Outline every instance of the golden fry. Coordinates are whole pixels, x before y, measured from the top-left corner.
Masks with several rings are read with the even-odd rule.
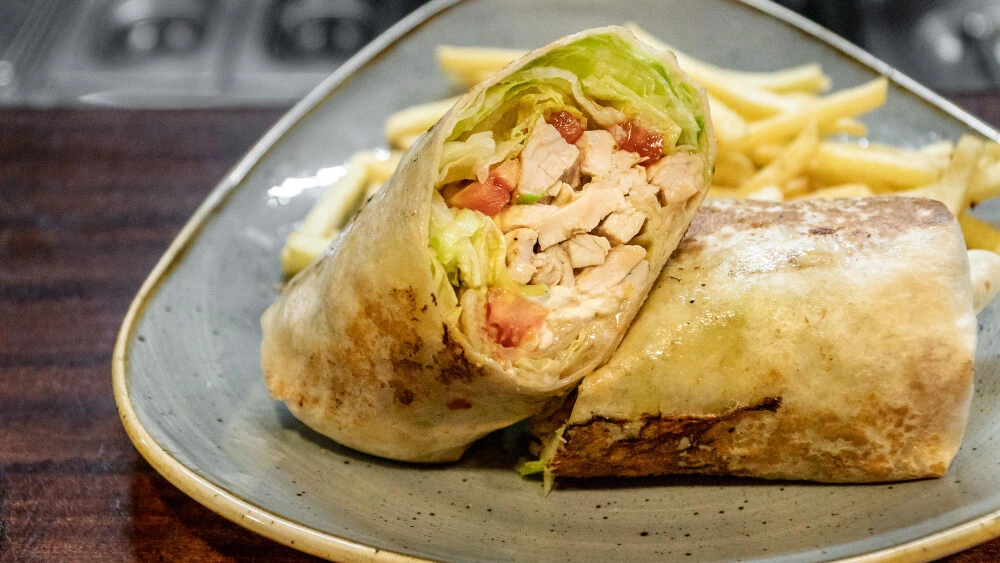
[[[784,193],[780,187],[773,185],[767,185],[756,190],[744,196],[748,199],[779,202],[784,200]]]
[[[954,151],[951,161],[941,177],[938,181],[923,187],[904,191],[896,192],[897,194],[918,197],[926,197],[939,200],[946,205],[956,217],[968,206],[967,195],[969,185],[984,149],[984,142],[970,135],[966,135],[961,138]]]
[[[709,95],[709,100],[710,112],[718,143],[724,146],[731,145],[744,135],[747,125],[746,121],[735,111],[724,103],[713,96]]]
[[[283,273],[286,278],[292,277],[311,263],[319,256],[324,253],[326,249],[339,232],[335,232],[329,235],[319,235],[311,233],[297,231],[289,234],[287,238],[280,257]]]
[[[869,197],[875,194],[867,185],[859,183],[851,183],[819,189],[813,192],[801,196],[802,199],[821,198],[825,198],[829,199],[838,198]]]
[[[708,73],[700,75],[688,66],[681,65],[682,69],[703,86],[705,90],[740,114],[750,119],[758,119],[790,111],[800,106],[799,102],[769,91],[761,89],[723,77],[715,73]]]
[[[738,190],[734,188],[711,186],[706,197],[716,199],[721,199],[736,198],[740,197],[738,194]]]
[[[742,184],[752,177],[756,173],[757,168],[749,157],[741,153],[722,153],[717,156],[713,178],[713,182],[720,185],[731,186],[738,186]]]
[[[454,104],[457,98],[446,99],[410,107],[393,114],[386,120],[385,129],[385,136],[388,143],[392,146],[398,148],[404,148],[403,144],[407,143],[412,144],[411,138],[415,138],[426,131],[438,121]]]
[[[880,78],[863,85],[835,93],[820,99],[813,103],[749,124],[745,135],[731,149],[744,151],[765,143],[781,142],[797,134],[811,121],[816,121],[819,126],[824,127],[842,117],[853,117],[881,106],[885,100],[889,82],[884,78]]]
[[[784,149],[777,157],[748,180],[738,187],[741,195],[748,195],[768,185],[781,186],[793,178],[801,174],[808,166],[819,144],[818,129],[815,122],[808,124],[795,140]]]
[[[998,230],[989,223],[975,217],[965,210],[957,218],[962,229],[966,244],[968,249],[976,249],[989,250],[995,252],[1000,252],[1000,230]]]
[[[868,133],[868,129],[865,124],[851,117],[841,117],[826,126],[821,127],[821,132],[825,134],[841,134],[858,137],[865,137]]]
[[[830,81],[818,63],[811,63],[797,67],[771,72],[742,72],[723,69],[700,61],[666,44],[633,22],[627,22],[624,26],[643,42],[658,49],[671,51],[675,54],[682,69],[697,81],[702,82],[705,75],[713,75],[720,79],[778,93],[792,92],[815,93],[829,89]]]
[[[979,169],[974,176],[970,184],[967,196],[970,203],[977,204],[1000,196],[1000,162],[993,163]]]
[[[439,45],[435,52],[439,67],[443,70],[458,84],[465,87],[469,87],[480,82],[487,77],[525,54],[526,50],[471,47],[459,47],[444,45]]]
[[[757,145],[751,150],[749,154],[753,162],[759,167],[765,166],[774,160],[785,148],[785,144],[771,143]]]
[[[970,203],[979,203],[1000,196],[1000,145],[993,142],[988,142],[977,166],[977,170],[970,184],[967,198]]]
[[[381,183],[389,179],[398,166],[402,155],[401,151],[393,151],[384,159],[377,157],[371,160],[368,166],[369,181]]]
[[[304,221],[300,231],[326,237],[341,227],[364,194],[368,181],[370,163],[376,159],[374,153],[365,151],[358,153],[351,158],[346,167],[345,175],[328,188],[326,192],[310,211]]]
[[[811,187],[810,179],[806,176],[799,176],[790,180],[783,186],[782,190],[786,197],[790,199],[801,196],[809,192]]]
[[[928,160],[928,163],[937,168],[943,170],[951,159],[951,155],[954,149],[954,142],[950,141],[938,141],[921,147],[917,152],[922,156]]]
[[[823,142],[817,151],[810,168],[813,173],[828,178],[834,178],[844,182],[854,182],[866,184],[890,184],[902,189],[906,189],[929,184],[937,180],[941,172],[920,155],[892,147],[871,145],[866,147],[851,143]]]

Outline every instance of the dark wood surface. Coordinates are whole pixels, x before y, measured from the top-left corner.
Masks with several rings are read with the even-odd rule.
[[[172,111],[38,111],[0,110],[0,560],[217,561],[254,559],[307,560],[305,556],[243,530],[195,503],[157,474],[134,450],[119,422],[111,392],[110,361],[114,338],[130,301],[151,268],[201,200],[254,141],[281,115],[282,110]],[[960,97],[957,101],[994,124],[1000,124],[1000,91]],[[1000,561],[1000,539],[954,557],[953,561]]]

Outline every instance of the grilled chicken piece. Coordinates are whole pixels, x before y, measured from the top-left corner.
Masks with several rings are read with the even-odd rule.
[[[559,285],[573,287],[575,279],[573,270],[568,253],[560,246],[554,246],[540,253],[536,254],[532,262],[536,269],[535,275],[530,279],[533,284],[543,284],[552,286]]]
[[[639,246],[631,245],[623,245],[612,248],[604,264],[588,268],[577,277],[575,287],[580,293],[591,295],[602,293],[619,284],[638,265],[643,262],[646,255],[645,249]],[[645,266],[648,270],[648,262]]]
[[[591,231],[607,216],[612,212],[625,209],[626,205],[623,195],[619,192],[612,189],[602,189],[592,185],[582,191],[577,199],[548,216],[542,221],[537,230],[539,237],[538,244],[542,250],[566,240],[574,235]]]
[[[648,216],[633,207],[629,206],[625,210],[613,212],[597,227],[596,232],[615,245],[625,244],[632,240],[641,230]]]
[[[504,235],[507,247],[506,264],[512,280],[521,284],[528,284],[537,269],[532,263],[534,256],[533,248],[537,240],[537,233],[533,230],[526,228],[519,228],[509,232]]]
[[[554,185],[568,174],[572,180],[573,169],[576,165],[580,152],[577,147],[566,142],[555,127],[547,123],[540,117],[519,157],[521,162],[521,177],[515,193],[518,196],[542,196]]]
[[[662,206],[685,202],[695,195],[703,182],[703,162],[698,156],[689,153],[679,152],[664,157],[647,168],[646,173],[648,182],[658,188]]]
[[[581,268],[603,264],[612,245],[603,237],[587,234],[579,234],[561,244],[568,254],[572,268]]]
[[[609,132],[603,130],[585,131],[575,145],[580,149],[580,168],[582,173],[594,178],[607,177],[612,169],[612,155],[614,151],[615,143],[613,136]]]
[[[612,189],[618,191],[623,195],[627,194],[636,187],[647,186],[645,171],[640,166],[631,167],[627,167],[623,169],[612,169],[608,176],[596,179],[588,185],[599,187]],[[632,153],[623,153],[626,154],[634,154]]]
[[[563,206],[573,201],[577,198],[578,194],[569,184],[563,182],[559,184],[561,186],[552,203],[552,205],[559,206]]]
[[[504,233],[520,228],[529,228],[537,232],[539,228],[545,220],[554,214],[559,208],[551,205],[537,204],[529,205],[513,205],[508,208],[497,216],[498,223]]]

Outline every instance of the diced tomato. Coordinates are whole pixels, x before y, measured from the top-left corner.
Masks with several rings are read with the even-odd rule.
[[[502,346],[510,348],[520,346],[526,337],[542,327],[549,311],[543,306],[523,297],[513,290],[502,288],[489,288],[487,294],[486,317],[487,333],[491,338]]]
[[[663,136],[655,131],[641,125],[634,120],[628,120],[618,125],[621,131],[616,140],[619,149],[631,152],[637,153],[648,161],[657,160],[662,155],[663,143]]]
[[[567,143],[574,144],[582,135],[584,131],[583,127],[578,119],[570,113],[566,111],[559,111],[549,116],[545,121],[558,130],[560,134]]]
[[[491,217],[497,214],[510,203],[511,194],[517,183],[520,170],[516,161],[507,161],[492,170],[489,176],[485,182],[474,181],[453,193],[443,193],[446,200],[452,207],[477,210]]]

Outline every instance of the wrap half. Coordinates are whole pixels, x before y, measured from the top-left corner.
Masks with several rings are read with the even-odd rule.
[[[603,28],[569,36],[525,56],[467,93],[404,157],[396,173],[319,260],[295,277],[263,316],[262,366],[270,392],[307,425],[343,444],[374,455],[408,461],[441,462],[457,459],[474,439],[537,413],[546,401],[563,393],[611,355],[706,194],[714,161],[714,144],[704,95],[679,69],[672,54],[650,50],[622,28]]]
[[[552,477],[633,476],[692,473],[837,482],[900,480],[944,475],[960,445],[972,396],[976,325],[967,254],[959,226],[945,206],[934,200],[890,197],[847,200],[810,200],[788,203],[724,200],[705,203],[620,347],[608,363],[581,382],[575,397],[534,428],[545,439],[541,458],[550,484]]]

